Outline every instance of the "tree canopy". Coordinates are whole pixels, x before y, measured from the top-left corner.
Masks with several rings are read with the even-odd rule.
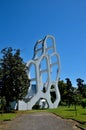
[[[27,70],[25,63],[24,63],[22,58],[20,56],[20,49],[12,49],[10,46],[9,48],[5,48],[1,51],[2,55],[2,57],[0,61],[1,61],[0,64],[0,80],[2,85],[1,89],[1,93],[0,93],[2,97],[5,97],[7,105],[9,105],[9,101],[10,102],[15,100],[16,101],[23,98],[26,94],[29,86],[29,82],[31,82],[29,80],[26,72]]]
[[[67,81],[65,83],[63,80],[59,80],[58,86],[60,91],[61,97],[61,104],[64,104],[70,106],[72,104],[81,104],[82,100],[85,99],[86,99],[86,84],[83,82],[85,81],[80,78],[76,79],[77,83],[77,87],[74,87],[72,84],[71,80],[68,78],[64,79]]]

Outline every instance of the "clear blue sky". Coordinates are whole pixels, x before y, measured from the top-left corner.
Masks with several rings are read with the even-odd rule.
[[[54,36],[56,40],[57,46],[57,50],[60,55],[61,65],[61,69],[60,78],[64,80],[65,80],[65,78],[69,77],[74,85],[76,85],[76,80],[78,77],[83,78],[86,84],[86,0],[0,0],[0,50],[6,47],[10,47],[18,49],[18,48],[21,49],[21,55],[25,62],[26,62],[32,58],[33,54],[33,49],[36,42],[36,41],[45,37],[45,35],[49,34]]]

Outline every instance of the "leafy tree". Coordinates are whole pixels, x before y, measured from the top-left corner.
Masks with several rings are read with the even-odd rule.
[[[61,97],[61,105],[63,101],[64,103],[66,100],[67,89],[66,88],[66,82],[65,84],[63,80],[59,80],[58,85]]]
[[[82,99],[81,104],[82,107],[85,108],[86,108],[86,99]]]
[[[86,99],[86,85],[85,83],[84,85],[83,80],[80,79],[78,80],[79,82],[82,81],[82,83],[79,84],[81,85],[77,88],[72,86],[72,84],[69,78],[66,78],[66,84],[63,80],[59,80],[58,86],[60,91],[61,97],[61,105],[66,105],[71,106],[69,105],[74,104],[76,108],[77,103],[79,105],[80,105],[83,98]],[[80,90],[82,90],[82,95],[80,91]],[[81,89],[78,88],[81,87]]]
[[[83,95],[82,93],[83,98],[86,98],[86,84],[84,84],[83,89]]]
[[[76,80],[77,82],[78,90],[82,95],[83,92],[84,83],[83,85],[84,81],[85,80],[80,79],[82,78],[77,78]]]
[[[6,102],[5,97],[1,97],[0,101],[1,105],[0,103],[0,108],[2,111],[3,114],[4,110],[4,109],[6,105]]]
[[[0,99],[1,97],[2,85],[2,74],[1,63],[2,63],[0,58]]]
[[[76,106],[81,104],[82,97],[77,88],[74,88],[73,97],[73,103],[75,107],[75,111],[77,111]],[[77,113],[76,114],[77,116]]]
[[[86,98],[86,84],[84,84],[84,80],[80,78],[78,78],[77,80],[76,78],[78,89],[79,92],[83,98]]]
[[[15,50],[14,48],[14,50],[10,47],[8,48],[4,48],[1,52],[3,56],[1,60],[1,72],[0,77],[2,81],[2,85],[1,94],[2,97],[5,97],[6,101],[6,106],[9,106],[9,102],[14,101],[14,100],[17,101],[21,99],[26,95],[29,85],[29,81],[26,71],[27,69],[25,63],[24,63],[22,58],[20,56],[20,51],[19,49]]]
[[[73,94],[74,90],[74,87],[72,87],[72,84],[69,78],[66,78],[66,84],[67,92],[66,97],[69,108],[70,106],[73,101],[73,97],[74,93]]]

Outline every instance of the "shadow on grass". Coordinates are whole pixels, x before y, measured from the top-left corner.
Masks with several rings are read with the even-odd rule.
[[[0,114],[12,113],[16,113],[17,112],[13,110],[11,111],[2,111],[4,112],[0,111]]]
[[[86,113],[82,113],[82,115],[86,115]]]
[[[76,111],[73,109],[67,109],[64,111]]]
[[[11,119],[5,119],[2,121],[11,121]]]

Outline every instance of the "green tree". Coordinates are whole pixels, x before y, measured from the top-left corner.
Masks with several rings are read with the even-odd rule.
[[[83,98],[86,98],[86,84],[84,84],[83,89],[83,95],[82,93]]]
[[[82,98],[86,98],[86,84],[85,84],[83,79],[79,78],[77,80],[76,78],[78,89],[79,93],[81,94]]]
[[[65,104],[63,102],[67,101],[66,100],[67,89],[66,88],[66,84],[63,80],[59,80],[58,85],[61,97],[61,105],[62,103]]]
[[[74,88],[73,97],[73,102],[75,110],[75,113],[77,117],[77,105],[80,105],[81,103],[82,97],[77,88]]]
[[[1,101],[1,97],[2,87],[2,72],[1,65],[2,63],[0,58],[0,99]]]
[[[1,51],[3,58],[2,56],[1,63],[1,71],[2,73],[0,75],[1,81],[2,79],[2,83],[1,96],[4,97],[5,97],[6,101],[6,106],[9,106],[9,102],[14,101],[14,100],[17,101],[21,99],[26,95],[29,85],[29,81],[26,71],[27,69],[25,63],[24,63],[22,58],[20,56],[20,51],[19,49],[15,50],[15,49],[13,50],[10,46],[9,48],[5,48]]]
[[[71,103],[72,105],[74,92],[74,87],[73,87],[71,82],[69,78],[66,78],[66,87],[67,91],[66,98],[68,106],[70,107]]]
[[[77,82],[78,90],[80,93],[81,95],[83,93],[84,81],[83,79],[79,78],[76,79]]]
[[[81,106],[84,108],[86,108],[86,99],[82,99],[81,102]]]

